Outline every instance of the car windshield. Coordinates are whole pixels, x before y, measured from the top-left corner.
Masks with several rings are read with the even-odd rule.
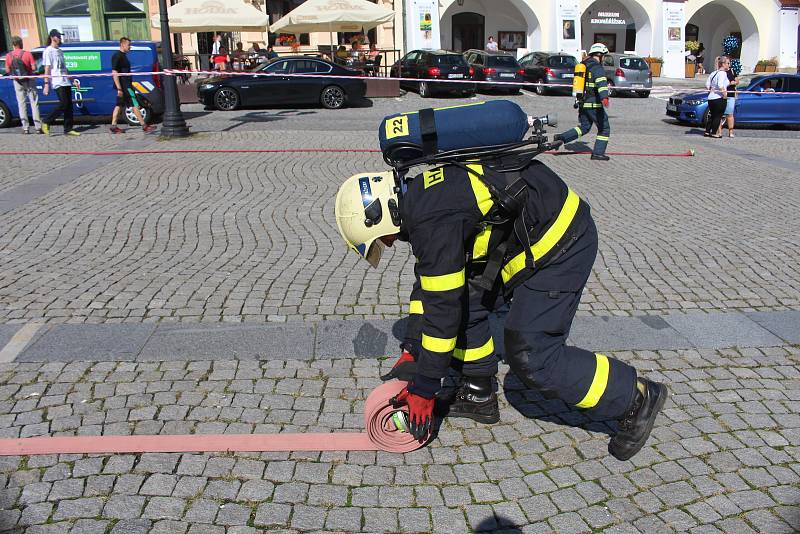
[[[463,56],[459,55],[435,55],[434,58],[434,64],[439,65],[464,65],[465,63]]]
[[[494,67],[501,67],[518,68],[518,63],[513,57],[509,56],[489,56],[488,65]]]
[[[747,75],[742,75],[737,83],[736,88],[740,90],[744,90],[753,82],[753,78],[758,75],[752,74]]]
[[[643,71],[648,69],[647,63],[643,59],[636,57],[624,57],[620,59],[620,67],[624,69],[638,70]]]
[[[554,68],[573,68],[576,66],[577,62],[573,56],[561,55],[553,56],[548,58],[548,66]]]

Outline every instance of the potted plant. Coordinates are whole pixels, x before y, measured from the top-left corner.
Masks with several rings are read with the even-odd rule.
[[[690,55],[687,56],[685,64],[685,78],[694,78],[696,74],[697,67],[696,65],[695,54],[700,48],[700,43],[696,41],[686,41],[685,46],[686,50],[690,51]]]
[[[778,64],[778,62],[777,57],[774,57],[766,61],[765,70],[765,72],[776,72]]]
[[[651,73],[653,77],[658,77],[661,75],[661,71],[663,60],[661,57],[654,57],[648,56],[644,58],[648,65],[650,69]]]

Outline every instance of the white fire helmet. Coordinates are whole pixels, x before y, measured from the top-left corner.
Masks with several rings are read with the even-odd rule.
[[[348,246],[369,262],[373,268],[377,267],[384,249],[384,245],[379,238],[398,233],[400,229],[400,221],[397,194],[394,189],[395,185],[393,172],[364,172],[350,177],[340,186],[335,203],[335,215],[339,231]]]
[[[602,43],[594,43],[589,50],[588,55],[592,55],[598,53],[599,53],[604,55],[610,53],[606,45]]]

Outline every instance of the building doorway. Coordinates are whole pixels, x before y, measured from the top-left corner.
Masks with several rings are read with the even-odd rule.
[[[463,12],[452,15],[452,50],[457,51],[463,51],[471,49],[482,49],[484,44],[485,20],[484,16],[473,12]]]
[[[713,71],[716,67],[713,63],[716,56],[723,55],[724,51],[722,43],[727,36],[732,36],[736,38],[740,46],[731,53],[732,57],[740,60],[744,72],[752,72],[757,62],[760,39],[754,14],[745,9],[731,10],[725,2],[713,1],[705,5],[693,13],[686,13],[687,19],[687,33],[691,26],[693,34],[696,26],[697,36],[695,40],[702,42],[705,48],[704,59],[704,66],[707,71]]]
[[[582,48],[587,51],[593,43],[598,42],[604,43],[610,51],[620,53],[628,51],[647,56],[651,51],[651,43],[652,27],[648,14],[638,2],[629,0],[597,0],[590,4],[582,14],[581,18],[582,32]]]

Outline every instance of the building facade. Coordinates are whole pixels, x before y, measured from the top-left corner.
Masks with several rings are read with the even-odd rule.
[[[531,50],[565,51],[578,56],[594,42],[604,41],[613,52],[628,51],[663,58],[665,76],[683,77],[686,40],[698,40],[704,44],[706,68],[711,68],[715,56],[722,54],[722,39],[729,35],[737,36],[742,44],[738,52],[744,69],[751,71],[759,60],[775,58],[781,69],[794,71],[798,65],[798,33],[800,0],[438,0],[407,0],[395,3],[396,12],[407,22],[399,29],[404,33],[398,40],[408,50],[425,41],[425,37],[438,33],[434,46],[456,50],[484,47],[489,36],[493,36],[501,48],[521,54]],[[433,18],[439,26],[428,33],[419,22],[420,13],[433,10]]]

